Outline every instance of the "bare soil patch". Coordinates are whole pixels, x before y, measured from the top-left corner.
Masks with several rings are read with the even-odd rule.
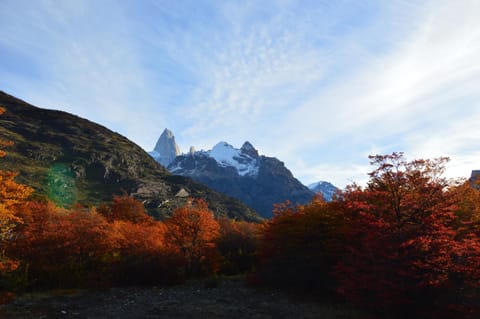
[[[194,318],[208,319],[213,318],[253,318],[257,319],[318,318],[326,319],[333,318],[359,318],[352,309],[343,305],[323,305],[312,302],[302,301],[276,290],[266,289],[255,289],[246,287],[242,278],[230,278],[221,280],[210,287],[207,281],[193,281],[182,285],[171,287],[140,287],[114,288],[103,290],[87,290],[55,291],[27,294],[18,297],[10,303],[0,307],[0,318],[18,319],[23,318],[33,319],[74,318],[106,318],[110,319],[137,318],[177,318],[181,319]]]

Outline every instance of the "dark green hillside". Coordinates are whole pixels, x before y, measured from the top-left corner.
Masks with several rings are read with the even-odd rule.
[[[8,156],[1,160],[1,168],[20,172],[18,181],[34,187],[38,196],[46,196],[62,205],[69,205],[76,202],[88,205],[92,205],[111,200],[113,194],[120,194],[124,191],[143,201],[152,214],[162,215],[168,213],[173,208],[184,203],[188,196],[205,198],[217,215],[224,215],[243,220],[256,220],[259,216],[237,200],[224,196],[186,178],[172,176],[140,147],[122,136],[100,125],[65,112],[38,108],[0,91],[0,104],[7,110],[0,118],[0,138],[13,141],[14,145],[8,148]],[[182,188],[187,192],[187,196],[175,196]]]

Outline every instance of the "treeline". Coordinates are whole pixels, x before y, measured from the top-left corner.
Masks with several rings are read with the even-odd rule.
[[[71,208],[59,207],[47,199],[31,199],[32,189],[15,181],[16,173],[0,170],[0,300],[2,292],[44,288],[87,287],[108,287],[116,285],[145,284],[175,284],[192,277],[208,276],[214,274],[235,274],[244,273],[252,269],[261,225],[216,218],[202,199],[190,199],[184,206],[173,211],[170,217],[163,221],[158,221],[146,214],[143,204],[126,195],[114,196],[112,202],[98,207],[86,207],[78,205]],[[0,140],[0,148],[12,145],[7,141]],[[6,152],[0,149],[0,157],[6,156]],[[0,107],[0,116],[5,110]]]
[[[327,296],[352,302],[376,318],[480,318],[480,193],[468,183],[454,185],[442,177],[446,158],[406,161],[401,153],[389,155],[371,157],[371,162],[376,168],[370,175],[370,180],[365,188],[355,185],[350,186],[333,201],[328,203],[317,197],[308,205],[297,207],[282,205],[277,208],[274,218],[266,225],[258,252],[259,264],[253,278],[256,282],[284,287],[323,298]]]
[[[258,226],[224,219],[216,220],[204,201],[200,200],[191,200],[184,206],[174,211],[171,217],[164,221],[156,221],[146,214],[142,204],[127,195],[114,197],[111,204],[89,209],[80,206],[68,209],[58,207],[50,202],[27,201],[20,204],[14,209],[15,220],[8,233],[4,233],[2,244],[3,255],[1,280],[4,286],[13,289],[84,287],[108,287],[116,285],[145,284],[172,284],[179,283],[190,277],[207,276],[216,273],[237,273],[249,270],[253,264],[252,257],[255,251],[256,230]]]

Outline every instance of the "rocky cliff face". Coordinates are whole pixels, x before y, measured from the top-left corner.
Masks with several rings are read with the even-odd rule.
[[[176,207],[185,203],[187,196],[176,196],[182,189],[191,196],[205,198],[215,214],[243,220],[258,220],[259,216],[240,202],[212,190],[185,177],[172,175],[137,145],[120,135],[100,125],[65,112],[37,108],[5,93],[0,91],[0,104],[7,110],[0,118],[0,139],[13,141],[14,145],[8,148],[8,156],[1,159],[2,168],[19,172],[18,181],[33,187],[38,196],[46,196],[63,206],[78,203],[89,205],[111,200],[112,195],[126,192],[144,202],[149,212],[155,215],[164,215],[169,213]]]
[[[181,154],[179,147],[176,143],[175,138],[173,134],[169,129],[165,129],[158,140],[153,151],[149,153],[154,159],[165,167],[167,167],[175,158],[175,157]]]
[[[174,174],[187,176],[220,192],[238,199],[254,209],[264,217],[268,218],[272,216],[272,209],[274,204],[289,200],[295,204],[303,204],[311,200],[314,193],[299,182],[285,166],[283,162],[271,157],[261,156],[251,143],[245,142],[241,148],[237,149],[225,142],[220,142],[208,151],[199,151],[178,156],[167,168]]]

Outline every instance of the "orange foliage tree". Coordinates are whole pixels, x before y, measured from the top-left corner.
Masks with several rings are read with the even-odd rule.
[[[114,284],[133,284],[172,283],[181,281],[176,276],[176,260],[170,257],[164,245],[165,227],[163,223],[154,221],[147,216],[140,218],[145,221],[140,223],[137,214],[133,220],[118,219],[109,221],[94,208],[89,209],[79,206],[69,209],[58,207],[53,202],[38,202],[30,201],[23,204],[17,215],[23,222],[15,226],[15,235],[7,247],[9,254],[21,262],[25,285],[35,287],[108,286]],[[127,205],[127,207],[138,207],[138,205]],[[125,200],[130,203],[130,199]]]
[[[118,220],[128,221],[134,223],[142,223],[152,221],[152,218],[146,214],[144,206],[141,202],[139,202],[132,197],[126,194],[119,196],[115,195],[110,206],[103,205],[98,208],[98,212],[105,216],[108,221],[111,222]]]
[[[456,212],[457,219],[456,220],[455,229],[458,230],[459,234],[463,234],[467,235],[473,233],[480,236],[480,190],[472,186],[470,180],[450,188],[450,193],[455,197],[457,209]]]
[[[16,183],[14,179],[18,174],[14,172],[0,170],[0,275],[5,272],[15,269],[18,264],[5,256],[5,247],[9,242],[13,235],[12,231],[16,223],[21,222],[21,219],[16,216],[16,210],[20,204],[28,198],[33,191],[30,187]],[[11,142],[0,139],[0,146],[8,146],[13,144]],[[0,158],[5,156],[6,152],[0,149]],[[4,108],[0,107],[0,115],[6,112]]]
[[[52,203],[26,202],[18,214],[22,219],[24,223],[17,225],[15,239],[9,246],[10,253],[20,260],[27,272],[29,285],[44,287],[60,287],[81,285],[86,283],[87,277],[96,273],[101,266],[102,259],[111,251],[114,243],[111,239],[110,227],[103,216],[93,211],[70,211],[57,207]]]
[[[165,221],[166,231],[165,240],[166,245],[174,252],[179,254],[185,263],[185,268],[187,275],[199,275],[205,273],[209,273],[215,271],[215,260],[216,250],[215,241],[219,234],[219,224],[215,219],[206,202],[200,198],[193,200],[189,200],[185,206],[176,209],[170,218]]]
[[[166,251],[164,243],[165,227],[162,222],[156,222],[134,223],[129,221],[117,220],[111,224],[113,240],[116,244],[113,253],[114,258],[110,264],[109,272],[112,276],[112,282],[123,285],[129,284],[174,283],[180,281],[176,276],[176,266]]]

